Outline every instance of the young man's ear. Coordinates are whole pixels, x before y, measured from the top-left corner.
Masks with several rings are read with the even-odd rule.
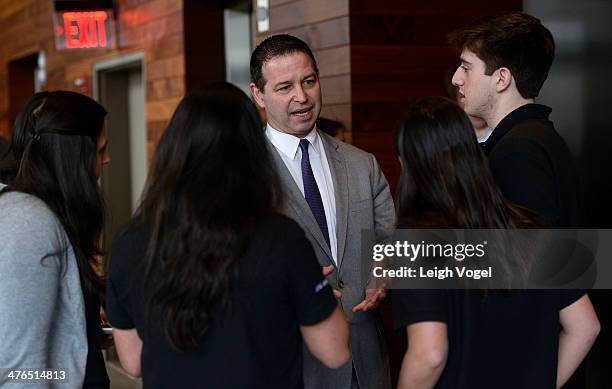
[[[496,77],[496,91],[499,93],[504,91],[510,87],[512,83],[513,77],[511,72],[507,67],[502,67],[497,69],[494,76]]]
[[[260,90],[255,84],[256,83],[251,83],[249,84],[251,92],[251,93],[256,103],[261,109],[265,109],[265,103],[263,97],[263,91]]]

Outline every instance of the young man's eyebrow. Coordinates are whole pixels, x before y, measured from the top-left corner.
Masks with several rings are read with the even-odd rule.
[[[470,62],[463,58],[460,58],[460,60],[462,64],[471,65],[471,62]]]

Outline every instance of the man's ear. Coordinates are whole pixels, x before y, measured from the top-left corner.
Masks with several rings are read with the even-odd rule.
[[[495,81],[496,85],[496,90],[499,94],[509,88],[512,84],[513,78],[511,71],[506,67],[502,67],[497,69],[495,73],[497,73]]]
[[[263,91],[260,90],[254,83],[250,83],[249,85],[250,87],[251,93],[256,103],[261,109],[265,109],[265,103],[263,97]]]

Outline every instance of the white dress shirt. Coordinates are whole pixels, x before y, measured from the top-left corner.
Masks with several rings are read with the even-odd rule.
[[[334,263],[338,264],[337,257],[336,210],[333,182],[329,165],[321,138],[315,128],[305,137],[310,143],[308,148],[310,163],[321,197],[325,213],[329,236],[330,247]],[[266,135],[272,144],[274,145],[301,192],[304,196],[304,189],[301,166],[302,154],[299,144],[301,138],[276,130],[268,123],[266,127]]]

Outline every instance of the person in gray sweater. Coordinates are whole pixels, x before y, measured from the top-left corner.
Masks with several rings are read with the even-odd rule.
[[[0,196],[0,233],[2,240],[0,247],[0,346],[0,367],[17,370],[32,369],[38,370],[55,368],[63,370],[66,378],[61,387],[80,388],[83,384],[88,350],[84,302],[76,259],[68,238],[58,219],[44,203],[34,196],[18,192],[10,192]],[[8,370],[0,378],[0,385],[14,381],[8,377]],[[48,380],[39,380],[41,387],[48,387]],[[5,186],[0,184],[0,190],[5,190]],[[33,387],[30,382],[23,387]]]
[[[100,244],[104,223],[103,201],[98,182],[103,165],[110,160],[106,151],[105,109],[90,98],[74,92],[57,91],[36,93],[26,104],[15,121],[11,146],[16,166],[0,167],[0,177],[7,176],[9,185],[0,187],[0,339],[0,384],[12,383],[11,387],[108,388],[110,384],[100,348],[100,306],[104,304],[104,284],[93,267],[101,253]]]

